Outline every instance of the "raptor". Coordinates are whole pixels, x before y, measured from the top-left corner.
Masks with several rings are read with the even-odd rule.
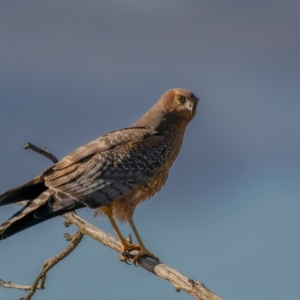
[[[161,189],[165,183],[170,169],[180,150],[186,127],[195,115],[198,99],[193,93],[187,90],[176,88],[166,92],[153,107],[149,110],[136,122],[130,126],[104,135],[79,148],[55,164],[49,167],[37,177],[0,195],[0,206],[14,203],[24,200],[29,200],[25,206],[0,226],[0,240],[5,239],[25,229],[62,214],[86,207],[95,209],[95,215],[102,214],[108,217],[121,243],[122,247],[120,259],[126,261],[126,257],[122,255],[125,251],[140,250],[134,259],[136,263],[141,256],[147,255],[158,260],[145,246],[140,237],[133,220],[133,216],[136,206],[140,203],[151,197]],[[139,245],[128,243],[121,233],[115,221],[128,221],[138,242]]]

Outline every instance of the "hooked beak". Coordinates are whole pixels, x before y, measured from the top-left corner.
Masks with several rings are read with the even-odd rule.
[[[193,113],[195,105],[196,104],[190,101],[188,101],[185,103],[185,107],[186,107],[189,112],[190,110],[191,115]]]

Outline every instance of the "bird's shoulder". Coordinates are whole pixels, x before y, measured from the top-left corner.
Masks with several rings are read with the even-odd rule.
[[[52,170],[61,170],[70,167],[70,166],[79,162],[84,162],[90,159],[95,155],[102,152],[136,142],[143,141],[151,137],[157,136],[161,136],[162,134],[154,130],[150,130],[143,127],[130,127],[114,131],[108,133],[80,147],[62,159],[52,167]]]

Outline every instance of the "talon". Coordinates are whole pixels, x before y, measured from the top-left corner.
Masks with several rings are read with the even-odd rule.
[[[119,257],[119,260],[122,262],[124,262],[128,265],[132,265],[132,263],[130,263],[128,258],[125,256],[121,254]]]
[[[139,260],[142,256],[147,256],[159,262],[159,258],[157,257],[149,251],[147,249],[143,249],[134,257],[133,262],[136,267]]]
[[[124,262],[128,265],[132,265],[132,263],[129,263],[128,260],[124,260]]]
[[[121,254],[119,258],[120,261],[124,262],[129,265],[133,265],[130,263],[128,263],[129,258],[123,255],[123,252],[126,256],[126,254],[131,252],[131,251],[135,250],[139,251],[140,250],[140,246],[135,244],[127,243],[123,243],[121,247]]]

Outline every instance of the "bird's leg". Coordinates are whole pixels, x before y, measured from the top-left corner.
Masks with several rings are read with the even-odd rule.
[[[152,254],[144,245],[139,235],[132,218],[131,217],[128,221],[133,231],[140,246],[140,251],[134,258],[134,263],[135,265],[138,261],[140,257],[145,256],[149,256],[154,259],[158,261],[159,261],[159,258]]]
[[[126,261],[129,259],[122,255],[123,252],[134,250],[140,250],[140,246],[135,244],[128,243],[127,241],[122,235],[113,217],[112,208],[108,206],[104,206],[106,207],[102,207],[103,212],[105,213],[109,220],[115,232],[121,243],[121,254],[119,258],[122,261]]]

